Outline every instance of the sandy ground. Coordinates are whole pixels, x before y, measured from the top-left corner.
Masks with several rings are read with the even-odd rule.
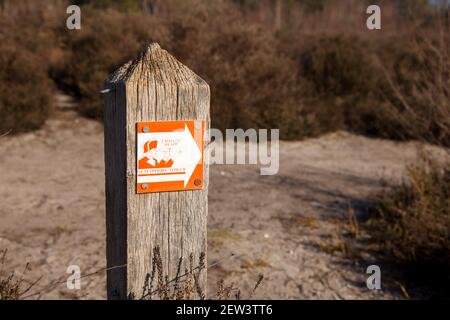
[[[301,142],[282,142],[280,152],[280,173],[274,176],[260,176],[258,167],[241,165],[217,165],[211,167],[208,226],[208,263],[212,264],[235,253],[236,257],[224,261],[208,271],[209,293],[214,293],[217,280],[222,279],[241,288],[244,298],[261,272],[266,277],[254,298],[301,299],[391,299],[404,298],[400,290],[371,291],[367,289],[365,267],[347,258],[338,252],[330,254],[324,247],[336,240],[347,220],[348,206],[362,204],[367,196],[380,189],[380,179],[399,181],[404,171],[405,164],[415,159],[417,147],[415,143],[400,143],[366,138],[345,133],[338,133]],[[105,299],[105,274],[101,273],[81,279],[82,290],[71,291],[65,287],[66,269],[71,264],[79,265],[84,276],[105,266],[105,218],[104,195],[103,132],[100,123],[76,116],[64,100],[59,104],[67,108],[56,113],[41,130],[18,136],[9,136],[0,138],[0,249],[8,247],[7,265],[20,273],[26,262],[30,262],[32,270],[26,273],[26,279],[33,280],[43,277],[31,293],[42,292],[29,298]],[[48,286],[59,279],[63,284]]]

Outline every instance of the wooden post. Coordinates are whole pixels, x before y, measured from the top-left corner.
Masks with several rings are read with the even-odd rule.
[[[206,256],[207,236],[207,196],[209,168],[207,158],[204,164],[204,190],[164,192],[140,194],[136,194],[136,123],[142,121],[195,120],[204,120],[207,133],[210,123],[210,93],[208,84],[157,44],[151,44],[144,49],[138,58],[125,64],[109,77],[104,93],[106,105],[104,114],[105,132],[106,223],[107,229],[107,267],[112,269],[107,272],[107,299],[117,299],[138,298],[142,296],[146,275],[151,272],[153,248],[159,245],[164,269],[170,279],[175,277],[179,258],[183,257],[184,264],[181,270],[185,270],[189,263],[189,255],[193,254],[196,263],[203,252]],[[200,283],[206,294],[206,269],[200,278]],[[209,144],[205,140],[204,149]],[[114,268],[123,265],[127,266]]]

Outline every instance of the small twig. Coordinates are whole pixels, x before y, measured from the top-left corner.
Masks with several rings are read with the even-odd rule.
[[[263,274],[260,274],[256,283],[252,291],[249,296],[249,299],[251,299],[258,288],[261,284],[264,278]]]
[[[12,132],[12,129],[10,129],[5,132],[1,134],[0,133],[0,138],[1,138],[7,135]]]

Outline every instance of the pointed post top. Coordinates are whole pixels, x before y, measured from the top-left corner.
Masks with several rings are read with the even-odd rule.
[[[147,44],[136,58],[126,63],[118,69],[109,77],[108,82],[113,84],[120,82],[126,83],[140,81],[150,81],[160,83],[171,82],[179,86],[200,85],[208,85],[205,81],[165,50],[161,48],[158,43]]]
[[[159,44],[155,42],[153,43],[151,43],[146,46],[142,51],[142,53],[145,53],[145,55],[148,55],[151,51],[156,50],[162,50]]]

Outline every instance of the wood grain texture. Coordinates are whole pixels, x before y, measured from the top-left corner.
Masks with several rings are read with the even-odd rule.
[[[208,145],[209,137],[205,137],[204,189],[200,190],[141,194],[136,194],[136,122],[145,121],[186,120],[204,120],[207,133],[210,126],[210,90],[206,82],[156,44],[151,44],[142,51],[138,58],[127,63],[110,76],[106,86],[113,90],[106,95],[105,124],[105,141],[107,233],[107,262],[109,267],[126,263],[127,267],[108,272],[108,298],[139,298],[142,294],[146,275],[151,272],[152,249],[159,245],[165,271],[171,279],[175,276],[179,258],[183,256],[184,262],[183,269],[188,266],[188,257],[192,253],[196,263],[202,252],[206,254],[207,216],[207,198],[209,177],[208,158]],[[206,293],[206,271],[199,280]]]

